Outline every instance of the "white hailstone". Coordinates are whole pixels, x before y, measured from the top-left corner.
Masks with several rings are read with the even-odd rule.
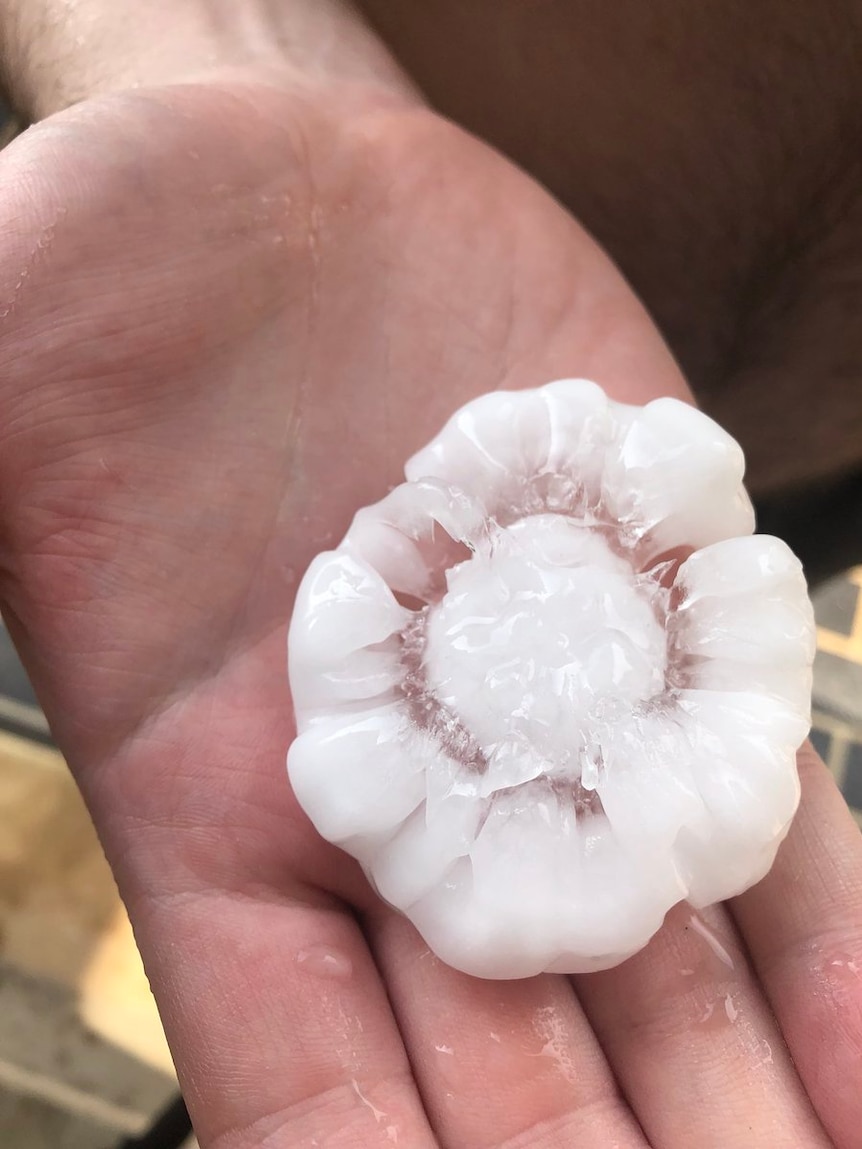
[[[808,731],[814,624],[800,563],[779,539],[753,535],[753,513],[742,484],[744,461],[739,445],[704,414],[671,398],[638,408],[611,402],[595,383],[565,379],[531,391],[488,393],[458,411],[435,440],[406,464],[406,481],[378,504],[360,511],[340,547],[315,558],[299,590],[290,633],[290,679],[299,733],[289,753],[289,774],[297,798],[321,834],[356,856],[381,896],[408,916],[441,959],[471,974],[495,979],[614,966],[647,944],[671,906],[685,898],[697,908],[740,893],[767,873],[799,801],[795,752]]]

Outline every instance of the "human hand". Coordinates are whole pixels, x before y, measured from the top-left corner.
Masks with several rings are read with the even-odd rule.
[[[705,914],[732,968],[678,910],[646,951],[613,972],[485,984],[440,965],[404,921],[378,904],[352,861],[318,839],[288,792],[283,757],[292,732],[283,647],[294,589],[310,556],[339,538],[353,510],[397,481],[402,460],[471,394],[578,373],[599,379],[616,398],[638,402],[686,390],[666,350],[626,284],[574,222],[530,181],[491,152],[406,99],[364,87],[322,89],[247,70],[229,76],[101,97],[64,112],[19,140],[0,160],[0,484],[4,546],[2,604],[54,728],[84,791],[127,902],[203,1149],[272,1145],[543,1146],[858,1146],[862,1119],[858,1071],[862,1033],[862,841],[823,766],[803,755],[804,806],[769,878],[734,904]]]

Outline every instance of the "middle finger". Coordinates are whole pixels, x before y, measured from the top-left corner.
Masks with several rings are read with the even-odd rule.
[[[444,1149],[528,1148],[547,1149],[564,1144],[590,1149],[646,1149],[646,1141],[621,1096],[567,978],[555,974],[510,982],[479,980],[447,967],[430,953],[410,923],[383,908],[369,924],[374,952],[384,977],[433,1129]]]
[[[751,971],[745,952],[726,911],[719,906],[696,914],[684,904],[675,908],[647,948],[615,969],[574,978],[580,999],[624,1090],[654,1149],[711,1149],[749,1149],[753,1145],[769,1145],[771,1149],[826,1149],[830,1144],[797,1077],[779,1029]]]

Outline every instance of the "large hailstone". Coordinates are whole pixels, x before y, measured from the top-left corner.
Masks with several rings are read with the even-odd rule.
[[[815,627],[800,564],[782,541],[753,534],[753,513],[742,484],[744,461],[738,444],[697,409],[663,398],[641,408],[614,403],[591,382],[565,379],[531,391],[490,393],[468,404],[405,466],[407,481],[376,505],[359,511],[339,548],[316,557],[300,587],[290,633],[290,678],[299,734],[288,755],[294,793],[320,833],[356,857],[383,898],[407,915],[440,958],[469,974],[497,978],[606,969],[638,951],[659,928],[668,909],[684,898],[697,908],[738,894],[766,875],[799,801],[795,752],[808,731]]]

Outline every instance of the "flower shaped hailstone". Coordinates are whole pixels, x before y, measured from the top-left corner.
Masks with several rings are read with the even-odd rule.
[[[565,379],[531,391],[489,393],[458,410],[437,438],[406,464],[406,482],[376,505],[360,510],[340,547],[315,558],[299,590],[290,633],[290,679],[299,733],[289,753],[289,774],[297,798],[321,834],[356,857],[383,898],[408,916],[441,959],[470,974],[498,978],[606,969],[645,946],[672,905],[686,898],[697,908],[740,893],[767,873],[799,801],[795,752],[808,731],[814,624],[800,564],[782,541],[753,534],[753,513],[742,484],[744,461],[738,444],[702,413],[674,399],[658,399],[641,408],[614,403],[592,382]]]

